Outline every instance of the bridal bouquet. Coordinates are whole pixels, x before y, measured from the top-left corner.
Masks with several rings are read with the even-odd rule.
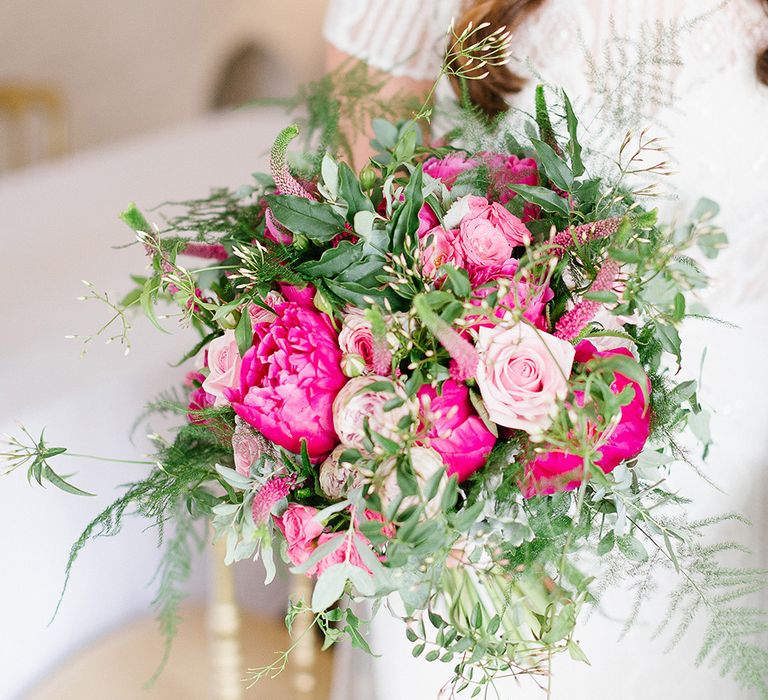
[[[685,500],[665,485],[671,464],[689,459],[676,436],[686,429],[708,446],[707,420],[693,379],[680,380],[681,342],[678,327],[687,316],[704,314],[692,296],[708,284],[692,250],[713,258],[726,239],[713,222],[716,206],[703,199],[685,226],[663,226],[646,206],[648,188],[633,189],[634,175],[662,171],[656,140],[628,135],[614,163],[598,175],[585,168],[576,116],[566,95],[552,111],[538,91],[535,117],[493,151],[424,145],[416,123],[374,120],[376,155],[358,172],[329,152],[302,155],[291,168],[287,154],[298,127],[282,130],[271,152],[271,174],[257,174],[252,185],[186,204],[185,212],[156,227],[133,205],[122,216],[150,257],[150,270],[116,310],[120,322],[127,307],[138,306],[161,328],[170,303],[202,339],[186,357],[197,366],[184,375],[184,395],[164,396],[150,408],[183,416],[171,440],[157,436],[153,469],[90,524],[73,550],[70,565],[88,538],[117,532],[123,514],[135,511],[173,529],[162,584],[169,583],[196,519],[210,520],[216,537],[226,539],[228,562],[260,557],[272,579],[277,557],[315,582],[311,601],[293,601],[286,622],[307,613],[329,646],[345,636],[366,650],[365,626],[349,603],[365,599],[400,616],[414,655],[453,664],[453,689],[477,694],[499,673],[545,673],[551,654],[566,651],[576,660],[587,660],[576,639],[579,614],[614,579],[626,576],[640,599],[653,572],[666,566],[682,572],[667,622],[684,611],[674,637],[686,631],[689,606],[709,611],[715,621],[701,655],[741,673],[749,673],[748,610],[732,606],[733,595],[760,585],[758,572],[727,570],[714,561],[718,552],[700,543],[701,524],[681,518]],[[13,466],[28,464],[30,477],[81,492],[49,465],[64,449],[49,447],[42,438],[30,446],[17,439],[7,456]],[[168,631],[175,626],[174,595],[160,595],[161,619]],[[252,674],[253,679],[281,670],[286,655]]]

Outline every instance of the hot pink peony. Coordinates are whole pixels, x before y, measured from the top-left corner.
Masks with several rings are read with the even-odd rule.
[[[449,379],[443,383],[439,394],[431,385],[425,385],[418,391],[427,425],[428,445],[441,455],[446,465],[448,475],[457,474],[461,482],[483,466],[495,443],[496,439],[476,412],[471,402],[468,389],[465,384]]]
[[[233,330],[226,330],[223,335],[211,341],[208,347],[208,360],[209,374],[202,386],[207,393],[215,397],[215,406],[227,405],[226,392],[237,387],[239,383],[239,377],[242,362]]]
[[[234,411],[269,440],[294,453],[300,452],[302,442],[306,441],[307,449],[313,461],[318,461],[328,454],[339,442],[333,427],[333,400],[346,381],[340,367],[341,356],[336,333],[326,315],[292,302],[286,302],[276,307],[277,319],[271,324],[263,324],[254,328],[254,344],[243,357],[239,389],[228,392]]]
[[[635,392],[632,400],[621,408],[621,416],[617,425],[612,429],[605,442],[599,449],[600,456],[595,462],[604,472],[609,473],[618,465],[637,456],[642,450],[649,436],[650,428],[650,411],[645,401],[642,389],[637,383],[616,372],[614,381],[611,385],[611,391],[617,395],[630,385]],[[525,497],[550,494],[557,491],[574,489],[581,483],[584,467],[582,458],[576,454],[559,451],[550,451],[536,458],[526,466]],[[589,364],[590,360],[619,354],[631,357],[630,351],[623,347],[599,353],[589,341],[582,341],[576,349],[576,362]],[[583,405],[583,394],[576,391],[576,402]],[[651,383],[646,379],[648,392]]]
[[[574,358],[574,349],[571,344],[533,327],[524,321],[511,326],[504,323],[491,327],[479,328],[477,347],[480,357],[477,373],[477,382],[490,417],[498,425],[523,430],[535,437],[541,436],[551,424],[559,403],[567,397],[568,383]]]
[[[433,157],[424,162],[423,169],[424,173],[434,178],[439,180],[449,188],[454,184],[461,173],[476,167],[478,165],[477,161],[467,158],[465,154],[457,152],[449,154],[440,159]]]

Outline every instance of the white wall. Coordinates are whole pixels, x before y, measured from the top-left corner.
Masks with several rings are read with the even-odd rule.
[[[300,83],[317,75],[322,68],[322,43],[320,29],[326,0],[133,0],[127,3],[121,0],[1,0],[0,5],[0,83],[16,80],[47,83],[61,91],[70,107],[72,144],[75,149],[100,144],[115,138],[164,126],[195,116],[206,110],[220,69],[232,51],[244,42],[255,41],[270,57],[270,63],[277,66],[273,95],[288,95]]]

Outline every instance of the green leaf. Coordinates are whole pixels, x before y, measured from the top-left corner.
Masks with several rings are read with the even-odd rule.
[[[423,204],[423,195],[422,191],[423,181],[423,175],[420,165],[413,173],[404,193],[405,200],[394,213],[391,224],[392,229],[392,252],[398,254],[411,251],[405,251],[406,236],[410,236],[411,247],[416,246],[416,232],[419,226],[418,214]]]
[[[158,274],[148,279],[147,280],[141,292],[140,299],[140,304],[143,311],[146,316],[157,329],[164,333],[169,332],[160,325],[155,313],[154,308],[161,285],[163,276]]]
[[[542,636],[542,641],[548,644],[553,644],[567,637],[575,627],[576,619],[575,608],[572,604],[564,606],[562,610],[554,617],[548,630]]]
[[[537,155],[537,160],[551,182],[559,188],[565,191],[571,191],[573,187],[573,174],[568,166],[549,145],[537,139],[532,139],[531,142]]]
[[[312,610],[317,613],[322,612],[328,608],[340,599],[343,593],[351,567],[347,562],[335,564],[326,569],[316,582],[312,597]]]
[[[673,326],[656,320],[655,327],[655,331],[654,335],[659,342],[666,351],[675,356],[679,364],[681,357],[681,339],[677,330]]]
[[[344,230],[344,220],[333,208],[326,204],[301,197],[284,194],[282,195],[267,195],[266,199],[272,213],[277,221],[294,234],[300,234],[317,243],[327,243],[338,234]]]
[[[615,535],[613,531],[611,531],[601,539],[597,546],[597,553],[599,556],[603,556],[610,552],[614,548],[615,542]]]
[[[567,94],[563,90],[563,98],[566,114],[566,120],[570,139],[566,148],[571,162],[571,166],[574,176],[578,177],[584,173],[585,169],[582,159],[582,148],[578,139],[578,120],[573,109],[571,101]]]
[[[353,223],[355,216],[358,212],[365,211],[373,213],[375,211],[373,205],[368,197],[363,193],[356,175],[346,163],[340,161],[339,165],[340,197],[348,204],[347,219],[348,223]]]
[[[570,212],[568,202],[551,190],[542,187],[522,185],[513,185],[508,188],[522,196],[525,201],[538,205],[544,210],[551,213],[561,214],[564,216],[568,216]]]
[[[61,490],[74,495],[87,496],[95,496],[95,494],[85,491],[75,486],[59,475],[49,466],[42,461],[42,478]]]
[[[468,275],[466,271],[457,269],[451,264],[446,264],[440,269],[447,274],[447,284],[453,291],[456,296],[460,299],[468,299],[472,292],[472,287],[469,281]]]
[[[617,539],[618,550],[628,559],[639,562],[645,562],[649,559],[648,554],[642,542],[632,535],[626,535]]]
[[[242,311],[240,319],[235,329],[235,337],[240,356],[243,357],[247,351],[253,344],[253,332],[251,324],[250,315],[247,308]]]
[[[569,640],[567,644],[567,648],[571,659],[575,661],[584,663],[588,665],[592,665],[589,660],[585,653],[577,643],[573,640]]]
[[[323,277],[334,277],[361,260],[363,253],[363,248],[361,244],[353,244],[349,241],[341,241],[337,247],[325,249],[319,260],[305,262],[297,266],[297,270],[311,279]]]

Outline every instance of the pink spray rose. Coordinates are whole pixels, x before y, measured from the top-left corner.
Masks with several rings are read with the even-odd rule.
[[[418,393],[421,401],[428,430],[428,440],[426,444],[439,453],[447,466],[447,475],[457,474],[461,482],[483,466],[495,443],[496,439],[476,412],[471,402],[467,385],[448,379],[443,383],[440,394],[430,385],[423,385]]]
[[[315,462],[326,456],[339,442],[333,427],[332,402],[346,381],[340,367],[341,356],[336,333],[326,315],[292,302],[286,302],[274,308],[278,318],[271,324],[263,324],[254,328],[254,344],[245,354],[242,364],[239,388],[227,392],[235,412],[269,440],[294,453],[300,452],[302,441],[306,441],[309,457]]]
[[[208,360],[209,374],[202,386],[207,393],[215,397],[215,406],[227,405],[225,391],[236,388],[239,384],[239,377],[242,362],[233,330],[226,330],[223,335],[211,341],[208,347]]]
[[[364,425],[366,420],[371,431],[393,440],[398,439],[399,434],[398,423],[405,417],[412,413],[412,405],[407,401],[400,406],[386,411],[384,405],[395,397],[405,398],[404,392],[396,389],[396,395],[389,391],[368,391],[367,387],[375,382],[390,382],[386,377],[371,375],[351,379],[338,394],[333,404],[333,421],[336,432],[341,442],[348,447],[364,449]]]
[[[314,517],[318,513],[317,509],[307,506],[291,503],[282,515],[275,518],[275,522],[285,537],[288,546],[287,550],[288,556],[292,563],[297,566],[302,564],[308,559],[319,544],[318,540],[323,532],[323,525]],[[316,566],[306,573],[310,575],[316,573]]]
[[[640,384],[616,372],[610,390],[618,396],[628,385],[632,387],[634,394],[630,402],[622,407],[619,420],[599,449],[600,456],[595,462],[604,472],[609,473],[621,463],[634,458],[642,451],[650,432],[650,411],[647,405]],[[558,491],[576,489],[581,483],[584,467],[582,458],[576,454],[560,451],[548,451],[537,457],[526,466],[525,497],[550,494]],[[631,357],[630,351],[623,347],[599,353],[589,341],[582,341],[576,349],[576,361],[588,365],[591,360],[619,354]],[[583,405],[584,397],[582,392],[575,392],[576,404]],[[650,382],[646,379],[648,392],[650,392]],[[602,435],[595,435],[596,439],[602,440]]]
[[[527,432],[534,437],[539,437],[550,425],[560,402],[567,398],[568,382],[575,354],[573,346],[569,343],[537,329],[523,321],[511,326],[503,323],[492,327],[479,328],[477,347],[480,357],[477,373],[477,382],[490,417],[497,424]]]
[[[462,253],[456,244],[456,232],[445,229],[441,226],[435,226],[420,237],[420,251],[423,276],[429,280],[435,280],[442,276],[439,271],[440,267],[447,263],[451,263],[457,268],[465,267]]]
[[[425,161],[423,167],[423,172],[428,175],[439,180],[449,188],[454,184],[461,173],[476,167],[478,164],[475,160],[467,158],[465,154],[457,152],[446,155],[440,159],[433,157]]]
[[[524,277],[516,275],[520,263],[515,259],[510,259],[495,274],[492,270],[478,271],[473,277],[473,282],[479,286],[473,290],[472,304],[479,306],[492,292],[499,292],[503,284],[508,290],[504,296],[498,296],[496,301],[497,307],[494,315],[498,318],[502,318],[511,309],[522,309],[524,318],[541,330],[547,330],[547,322],[544,312],[547,303],[553,299],[555,293],[548,287],[529,282]]]
[[[502,206],[495,202],[490,204],[482,197],[469,197],[467,200],[469,212],[460,220],[456,244],[466,263],[468,269],[500,269],[505,262],[510,259],[514,247],[522,245],[530,240],[530,233],[520,219],[511,214]]]
[[[252,303],[247,306],[252,328],[262,323],[270,323],[274,321],[276,317],[272,311],[257,304]],[[273,308],[286,301],[286,300],[280,292],[274,290],[270,290],[261,301],[268,307]]]

